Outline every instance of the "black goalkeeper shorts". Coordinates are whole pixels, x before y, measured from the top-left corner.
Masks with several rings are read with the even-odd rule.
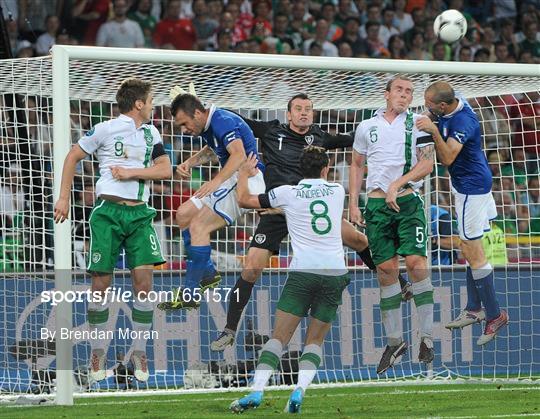
[[[260,220],[250,245],[252,247],[268,250],[275,254],[279,253],[280,245],[284,238],[288,235],[288,231],[285,216],[281,214],[271,214],[267,215],[261,215]]]

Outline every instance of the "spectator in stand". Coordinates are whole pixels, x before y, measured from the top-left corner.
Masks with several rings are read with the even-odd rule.
[[[218,22],[208,18],[208,8],[205,0],[193,0],[192,9],[195,17],[192,19],[192,23],[195,29],[197,40],[197,49],[202,50],[206,50],[211,40],[213,35],[218,27]]]
[[[157,19],[151,14],[152,4],[151,0],[139,0],[135,3],[133,11],[128,13],[128,18],[138,23],[143,33],[144,39],[144,46],[148,48],[153,47],[152,38],[153,34],[156,28],[157,23]]]
[[[522,51],[519,55],[518,63],[532,64],[536,64],[535,60],[531,52],[529,51]]]
[[[328,22],[329,26],[329,31],[327,36],[327,40],[334,42],[340,38],[341,38],[343,34],[343,30],[340,26],[335,23],[336,9],[335,5],[330,2],[322,4],[320,16]]]
[[[35,56],[35,52],[33,47],[30,41],[24,39],[17,44],[16,58],[28,58],[33,57]]]
[[[411,40],[411,46],[409,51],[406,58],[413,60],[431,60],[432,58],[431,54],[425,50],[425,38],[423,32],[418,31],[418,32],[413,33]]]
[[[406,59],[406,53],[405,44],[401,36],[402,35],[394,35],[389,38],[388,49],[390,54],[390,58],[395,59]]]
[[[510,18],[515,18],[517,15],[517,9],[516,5],[515,0],[491,0],[487,3],[489,3],[491,7],[492,20],[498,21],[498,20]]]
[[[366,45],[365,41],[360,38],[359,33],[360,23],[360,19],[356,17],[351,16],[345,20],[345,24],[343,30],[343,35],[336,43],[339,48],[342,43],[347,43],[351,47],[352,53],[354,57],[363,57],[367,56],[367,52]]]
[[[303,0],[301,0],[294,3],[292,7],[292,18],[290,24],[289,32],[295,41],[300,35],[300,42],[302,42],[310,37],[310,33],[313,27],[313,20],[311,15],[306,12],[305,4]]]
[[[21,217],[25,209],[25,195],[23,190],[22,177],[22,171],[20,166],[12,163],[12,165],[8,166],[7,176],[0,177],[0,225],[4,233],[5,229],[18,228],[23,227],[17,224],[17,219]]]
[[[523,31],[525,38],[519,45],[520,50],[530,52],[534,59],[535,63],[540,63],[540,34],[538,31],[538,24],[535,20],[526,24]]]
[[[339,0],[337,7],[338,9],[334,21],[338,26],[345,27],[346,21],[349,17],[357,17],[357,13],[354,13],[351,0]]]
[[[367,38],[367,23],[371,22],[375,22],[380,24],[382,20],[381,14],[381,10],[379,6],[375,4],[372,4],[368,7],[367,12],[367,19],[365,23],[360,27],[360,35],[363,39]],[[379,25],[379,29],[380,31],[380,27]]]
[[[241,26],[235,23],[234,16],[229,12],[223,12],[220,18],[220,24],[218,28],[219,31],[226,30],[230,31],[232,38],[233,46],[240,42],[246,41],[248,37],[247,33],[243,30]]]
[[[512,56],[517,59],[519,55],[519,48],[514,29],[514,21],[510,19],[505,19],[502,23],[498,37],[498,41],[505,44],[508,49],[508,53]]]
[[[271,4],[270,0],[256,0],[253,4],[254,13],[253,20],[253,28],[258,24],[263,25],[264,29],[264,34],[263,38],[271,35],[272,31],[271,12],[272,11]]]
[[[507,44],[505,44],[505,43],[500,41],[495,44],[495,62],[500,63],[515,63],[515,58],[512,57],[509,53]]]
[[[519,102],[518,106],[513,106],[511,112],[511,116],[514,123],[514,130],[513,146],[524,146],[527,154],[527,160],[540,162],[540,131],[537,126],[540,126],[540,101],[538,92],[531,92],[526,94]]]
[[[251,32],[254,23],[253,20],[253,16],[249,13],[242,13],[241,10],[240,5],[236,2],[229,1],[226,7],[225,6],[225,11],[230,13],[233,17],[235,27],[240,29],[242,31],[247,34]]]
[[[288,17],[292,15],[292,2],[289,0],[278,0],[275,10],[276,15],[277,14],[281,13]]]
[[[367,48],[367,53],[368,57],[373,58],[386,58],[390,57],[389,51],[384,47],[384,43],[379,39],[380,24],[375,21],[369,21],[366,25],[367,36],[366,40]]]
[[[463,45],[459,50],[459,52],[458,61],[463,62],[471,62],[472,60],[472,52],[471,47]]]
[[[314,42],[318,43],[321,47],[323,56],[327,56],[338,57],[338,50],[336,46],[328,41],[329,23],[324,19],[318,19],[316,24],[315,31],[315,38],[306,40],[303,45],[304,53],[306,56],[309,53],[311,44]]]
[[[389,8],[385,8],[382,13],[382,24],[379,31],[379,39],[382,41],[386,48],[388,47],[389,40],[391,36],[396,35],[400,33],[398,29],[394,26],[394,21],[395,13],[393,9]]]
[[[141,28],[138,23],[127,18],[128,5],[126,0],[114,0],[113,5],[113,9],[114,17],[99,28],[97,35],[96,45],[110,47],[135,48],[142,48],[144,45],[144,36]]]
[[[432,52],[433,57],[433,60],[440,61],[448,61],[449,59],[448,54],[447,56],[446,44],[443,42],[439,41],[434,44]]]
[[[25,39],[33,43],[36,41],[38,36],[46,30],[45,23],[46,17],[50,15],[56,15],[57,11],[57,0],[49,0],[45,1],[41,0],[19,0],[18,9],[19,30],[23,39]]]
[[[489,51],[489,55],[488,62],[495,62],[496,58],[495,53],[495,44],[496,34],[494,29],[490,26],[486,26],[480,33],[481,36],[479,45],[477,46],[479,50],[479,48],[483,48]]]
[[[182,19],[178,18],[181,8],[181,4],[180,0],[169,0],[166,9],[164,18],[157,25],[153,37],[154,45],[159,48],[183,50],[193,50],[196,45],[196,34],[195,29],[190,19]]]
[[[323,54],[323,49],[321,44],[317,42],[312,42],[309,47],[309,54],[307,55],[314,56],[322,56]]]
[[[407,48],[411,48],[413,36],[418,32],[424,32],[426,23],[424,11],[425,10],[417,8],[413,10],[411,15],[414,23],[413,27],[403,34],[403,37],[406,44]]]
[[[348,42],[344,41],[343,41],[338,44],[338,53],[340,57],[345,57],[350,58],[354,57],[353,52],[351,45]]]
[[[49,51],[55,43],[57,33],[59,29],[60,25],[59,18],[55,15],[48,15],[45,21],[46,32],[40,35],[37,39],[35,47],[37,55],[45,55],[49,54]]]
[[[490,53],[488,49],[482,48],[481,48],[477,50],[476,51],[474,55],[474,62],[489,62]]]
[[[393,0],[393,9],[395,13],[394,16],[394,26],[398,29],[401,34],[403,34],[414,27],[414,22],[411,15],[405,12],[405,7],[408,1],[404,0]]]
[[[287,15],[281,13],[277,13],[274,17],[273,33],[271,37],[267,37],[264,42],[271,43],[275,42],[276,46],[276,52],[281,54],[285,52],[285,50],[292,54],[296,54],[300,53],[300,44],[296,44],[291,36],[287,34],[287,29],[289,25],[289,20]]]
[[[214,21],[219,23],[220,17],[224,10],[224,8],[222,0],[209,0],[205,3],[207,3],[208,9],[208,16],[209,20],[214,20]]]
[[[109,10],[109,0],[76,0],[75,4],[72,10],[73,26],[73,32],[72,34],[77,40],[85,45],[95,45],[98,28],[106,21]]]
[[[425,11],[425,15],[428,20],[433,21],[434,21],[437,16],[445,10],[447,9],[445,2],[442,1],[444,0],[430,0],[426,5]]]
[[[56,37],[56,39],[55,44],[64,45],[78,45],[78,43],[76,39],[72,38],[66,29],[60,29]]]
[[[217,38],[217,47],[216,51],[221,52],[231,52],[233,48],[234,45],[233,41],[232,32],[228,29],[223,29],[218,32],[216,36]]]
[[[506,149],[510,148],[510,127],[508,123],[508,118],[500,112],[500,108],[494,105],[490,98],[484,97],[479,97],[470,102],[478,118],[483,136],[484,143],[483,148],[487,154],[491,151]]]

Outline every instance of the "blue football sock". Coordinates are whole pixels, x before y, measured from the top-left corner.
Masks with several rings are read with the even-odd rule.
[[[183,229],[182,232],[182,237],[184,245],[186,256],[186,260],[191,260],[192,256],[191,236],[189,229]],[[212,261],[209,257],[208,262],[204,273],[204,277],[212,277],[216,274],[216,270]]]
[[[479,296],[486,311],[486,320],[492,320],[500,315],[500,308],[496,298],[493,280],[493,268],[488,264],[481,268],[473,270],[472,273],[477,291]]]
[[[475,281],[470,266],[467,266],[466,273],[467,295],[467,304],[465,309],[471,311],[477,311],[481,309],[481,302],[480,297],[476,288]]]
[[[184,249],[186,254],[186,258],[187,260],[191,259],[191,236],[189,230],[190,229],[183,229],[181,235],[182,233],[182,237],[184,245]]]
[[[190,270],[188,270],[184,287],[191,289],[199,287],[201,281],[207,269],[210,258],[211,250],[210,244],[205,246],[191,246],[192,265]]]

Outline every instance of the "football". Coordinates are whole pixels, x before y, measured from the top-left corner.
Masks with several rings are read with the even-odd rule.
[[[457,10],[451,9],[445,11],[437,16],[434,22],[434,31],[440,40],[448,43],[452,43],[461,40],[465,35],[467,31],[467,22],[464,16]]]

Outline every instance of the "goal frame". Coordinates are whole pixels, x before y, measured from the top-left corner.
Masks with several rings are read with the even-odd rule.
[[[70,131],[69,63],[70,59],[150,63],[183,64],[271,68],[342,71],[375,71],[379,72],[454,75],[468,75],[540,77],[540,66],[532,64],[473,63],[370,59],[251,54],[212,52],[116,48],[56,45],[52,49],[53,103],[53,161],[54,173],[53,180],[54,200],[58,200],[64,160],[71,146]],[[60,291],[69,291],[71,286],[71,249],[66,244],[71,242],[70,216],[67,222],[54,225],[54,254],[55,288]],[[61,405],[73,405],[73,369],[72,344],[69,340],[61,339],[57,333],[56,342],[56,359],[57,381],[56,404]],[[58,330],[72,327],[72,305],[66,301],[57,306],[56,326]]]

